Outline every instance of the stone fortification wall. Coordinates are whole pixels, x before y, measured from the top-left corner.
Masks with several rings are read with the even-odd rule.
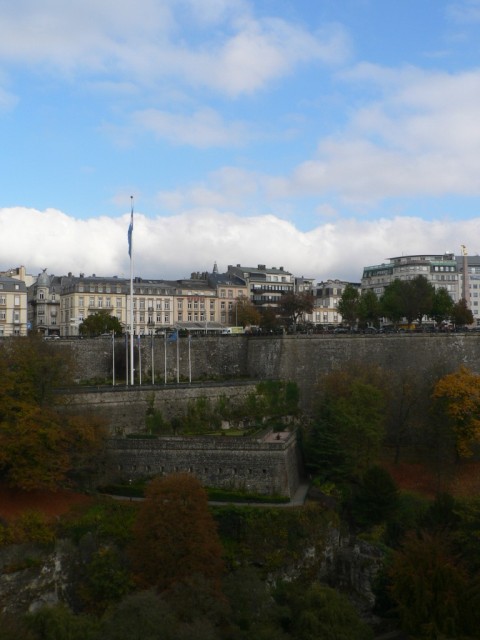
[[[201,397],[207,398],[213,403],[223,396],[228,397],[232,404],[241,404],[249,394],[253,392],[256,386],[254,382],[240,381],[234,385],[227,383],[191,384],[123,387],[107,388],[109,387],[89,388],[64,394],[62,400],[66,410],[71,414],[89,412],[104,419],[108,425],[112,434],[119,435],[142,432],[145,430],[147,412],[151,409],[161,412],[164,418],[168,419],[184,413],[189,402]]]
[[[247,377],[248,365],[247,361],[248,353],[246,338],[242,336],[218,336],[216,337],[203,337],[181,338],[176,342],[165,341],[163,337],[147,337],[140,339],[140,349],[135,341],[135,365],[137,381],[141,362],[143,380],[152,382],[152,372],[156,383],[164,383],[166,374],[167,383],[176,382],[178,377],[181,383],[188,381],[191,373],[193,380],[211,380]],[[125,382],[125,342],[123,338],[115,339],[114,347],[110,336],[93,339],[66,339],[53,346],[58,347],[67,345],[72,349],[76,368],[76,376],[79,381],[113,379],[113,360],[117,361],[116,382],[120,384]]]
[[[109,441],[107,464],[104,481],[108,482],[123,481],[156,475],[183,472],[193,473],[206,486],[236,489],[267,495],[281,495],[291,497],[298,487],[300,480],[299,450],[295,434],[290,432],[282,432],[277,434],[269,433],[260,438],[220,436],[216,437],[164,437],[156,439],[144,439],[116,438]]]
[[[302,407],[309,412],[316,385],[322,375],[353,361],[379,365],[387,371],[426,373],[435,369],[442,373],[454,370],[463,364],[475,371],[480,372],[480,333],[445,335],[386,335],[318,336],[250,337],[240,336],[208,337],[192,339],[188,350],[188,339],[179,339],[179,372],[181,380],[187,380],[190,370],[193,381],[204,380],[249,378],[254,380],[271,379],[293,380],[299,385]],[[94,340],[72,341],[79,379],[106,378],[111,374],[112,349],[110,340]],[[165,349],[167,354],[167,380],[173,383],[176,379],[176,343],[166,344],[158,338],[154,345],[154,364],[157,382],[163,380]],[[151,343],[145,339],[142,343],[142,367],[145,377],[151,369]]]
[[[480,334],[465,334],[439,335],[432,334],[359,336],[302,336],[287,338],[282,341],[282,348],[277,358],[273,361],[264,356],[263,350],[268,349],[267,345],[259,345],[251,360],[250,375],[272,377],[287,380],[294,380],[299,386],[301,394],[301,403],[304,410],[310,411],[319,381],[324,374],[354,362],[379,366],[387,372],[397,374],[412,373],[417,381],[443,375],[464,365],[480,374]]]

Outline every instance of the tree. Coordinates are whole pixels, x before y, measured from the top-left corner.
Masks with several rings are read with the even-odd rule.
[[[314,422],[307,436],[305,445],[307,464],[312,470],[321,471],[322,475],[335,479],[358,478],[376,461],[384,435],[386,394],[381,381],[382,373],[374,368],[359,368],[352,364],[349,369],[333,372],[324,377],[320,384],[320,397]]]
[[[455,304],[454,304],[451,312],[451,316],[452,322],[456,325],[460,326],[473,324],[474,318],[472,312],[468,307],[465,299],[461,299]]]
[[[207,494],[197,479],[187,474],[174,474],[169,476],[156,478],[149,485],[146,492],[146,498],[141,507],[134,528],[134,540],[131,547],[131,556],[135,575],[139,584],[145,587],[155,587],[162,591],[172,587],[175,583],[184,581],[198,574],[202,576],[215,585],[220,581],[223,571],[222,549],[217,532],[215,522],[208,508]]]
[[[342,321],[346,322],[350,326],[355,325],[358,317],[359,301],[360,298],[358,288],[351,284],[347,284],[337,305],[338,311],[342,317]]]
[[[313,294],[306,292],[295,293],[291,292],[283,295],[280,300],[280,307],[282,316],[286,318],[288,323],[295,329],[298,322],[306,313],[312,313],[314,305],[314,298]]]
[[[116,316],[111,315],[109,311],[103,310],[86,317],[79,327],[80,334],[90,337],[94,337],[106,333],[115,332],[116,335],[122,335],[122,327],[119,320]]]
[[[408,302],[407,308],[414,317],[411,319],[416,319],[421,324],[424,316],[431,316],[435,294],[435,287],[429,282],[425,276],[419,275],[412,280],[408,282],[409,288],[411,292]]]
[[[260,313],[253,303],[247,297],[239,297],[236,302],[232,314],[231,322],[235,318],[236,325],[245,327],[253,325],[256,326],[260,324]]]
[[[9,485],[26,489],[45,488],[51,489],[73,480],[95,460],[95,456],[101,449],[103,438],[103,425],[97,418],[67,415],[56,406],[55,388],[61,383],[65,384],[69,378],[69,364],[63,349],[57,350],[36,335],[10,343],[4,350],[0,362],[0,376],[2,380],[0,387],[0,478]]]
[[[398,505],[398,490],[396,485],[389,473],[380,466],[373,466],[366,470],[357,489],[354,494],[351,506],[351,511],[356,522],[362,526],[370,526],[379,524],[385,521],[393,515]]]
[[[389,572],[391,583],[390,587],[404,630],[418,637],[431,639],[461,637],[462,625],[465,611],[464,604],[468,586],[468,576],[452,553],[448,540],[443,534],[433,535],[424,533],[420,535],[411,535],[405,542],[402,549],[396,552]]]
[[[283,624],[290,633],[290,637],[299,640],[371,640],[373,636],[372,630],[361,620],[348,598],[330,587],[314,582],[306,587],[297,583],[282,583],[275,598],[285,610],[283,614]]]
[[[31,630],[35,633],[34,638],[45,640],[98,640],[100,636],[99,631],[100,625],[98,620],[87,615],[77,615],[61,603],[54,606],[45,606],[33,613],[27,615],[26,622]],[[25,638],[25,636],[16,636],[19,638]]]
[[[436,383],[432,396],[436,404],[437,414],[437,419],[441,419],[441,413],[445,416],[451,427],[455,437],[456,452],[459,458],[469,457],[473,455],[473,448],[480,440],[480,375],[474,373],[462,366],[459,370],[443,377]]]
[[[381,304],[376,294],[371,289],[367,289],[360,296],[358,307],[358,314],[359,320],[362,325],[368,325],[378,327],[380,318],[382,314]]]
[[[260,326],[264,331],[271,332],[275,331],[278,327],[278,320],[276,310],[274,307],[268,306],[263,306],[260,311]]]
[[[389,319],[395,326],[406,314],[406,303],[409,293],[407,283],[404,281],[397,279],[386,286],[380,301],[383,315]]]
[[[454,304],[450,295],[444,287],[435,290],[431,312],[431,317],[438,323],[448,320],[451,316]]]

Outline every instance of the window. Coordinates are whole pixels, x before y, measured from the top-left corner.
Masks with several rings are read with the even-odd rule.
[[[20,306],[20,296],[15,295],[14,298],[14,306]]]
[[[121,308],[122,306],[122,299],[117,297],[116,300],[116,306],[117,308]]]
[[[100,308],[104,307],[103,306],[103,297],[98,297],[97,307],[98,306]]]
[[[95,303],[95,301],[94,297],[89,297],[89,307],[94,307]]]
[[[45,295],[43,290],[40,290],[39,293],[39,298],[40,300],[44,300],[45,299]]]

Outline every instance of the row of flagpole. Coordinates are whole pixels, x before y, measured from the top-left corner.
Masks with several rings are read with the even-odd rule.
[[[129,332],[127,325],[126,340],[126,383],[128,387],[128,378],[130,373],[130,385],[134,386],[134,339],[135,335],[134,326],[134,301],[133,278],[134,263],[133,254],[133,241],[134,211],[133,196],[131,196],[131,212],[130,223],[128,229],[128,250],[130,261],[130,299]],[[168,339],[176,341],[177,373],[177,383],[179,383],[179,340],[178,329]],[[164,362],[164,383],[167,385],[167,335],[165,331]],[[152,367],[152,385],[155,381],[153,332],[152,335],[151,351]],[[191,346],[190,341],[191,337],[189,334],[188,339],[189,382],[191,382]],[[138,336],[139,366],[139,381],[142,385],[141,377],[142,373],[140,341],[140,336]],[[115,384],[115,368],[113,364],[113,384]],[[128,334],[130,334],[129,347],[130,345],[130,354],[128,354]],[[114,346],[113,348],[113,361],[114,359]],[[113,345],[114,343],[114,331],[113,333]]]

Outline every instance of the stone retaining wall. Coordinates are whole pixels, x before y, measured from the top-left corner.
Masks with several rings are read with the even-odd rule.
[[[242,490],[259,494],[293,496],[300,483],[301,468],[299,449],[295,433],[283,432],[276,434],[270,433],[258,438],[224,436],[212,437],[165,437],[153,439],[114,438],[109,441],[105,482],[125,481],[165,474],[185,472],[192,473],[206,486]]]

